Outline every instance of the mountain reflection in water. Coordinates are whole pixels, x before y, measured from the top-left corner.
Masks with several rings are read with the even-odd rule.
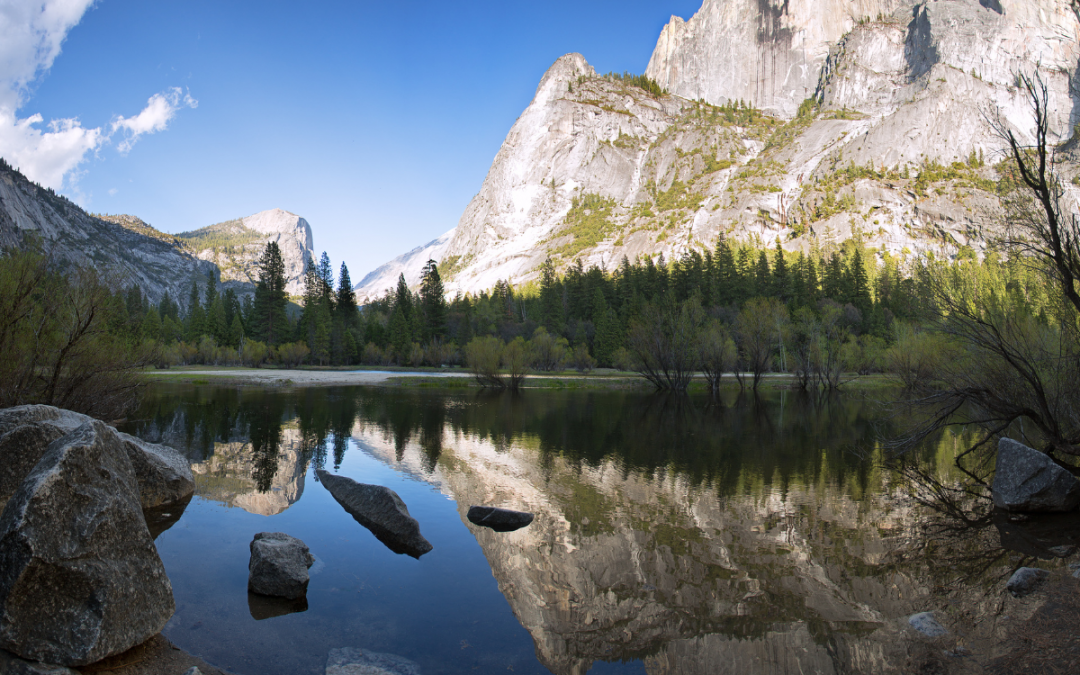
[[[310,388],[291,391],[178,386],[154,392],[128,431],[184,450],[192,461],[200,496],[268,515],[280,513],[301,498],[308,469],[340,466],[352,447],[448,496],[479,545],[503,596],[532,639],[538,661],[552,673],[583,674],[599,662],[634,663],[648,673],[789,673],[906,672],[941,657],[942,649],[911,650],[906,616],[936,609],[954,626],[970,626],[964,635],[951,634],[972,650],[992,648],[1005,577],[1016,567],[1038,558],[1062,560],[1075,554],[1080,530],[1072,520],[1047,528],[994,516],[969,499],[970,518],[935,512],[911,499],[911,483],[900,473],[885,469],[877,439],[892,432],[880,403],[857,395],[819,399],[780,392],[765,399],[730,394],[721,401],[620,392],[450,393],[410,389]],[[945,483],[958,481],[951,462],[964,439],[945,433],[920,448],[918,459],[924,475]],[[504,534],[468,524],[465,514],[474,503],[534,512],[535,522],[521,530]],[[433,672],[468,671],[443,654]]]

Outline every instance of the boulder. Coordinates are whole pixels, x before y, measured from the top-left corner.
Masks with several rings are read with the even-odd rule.
[[[172,588],[143,518],[135,476],[125,449],[113,429],[98,421],[89,421],[52,443],[8,503],[0,519],[0,647],[28,660],[71,666],[88,664],[132,648],[160,632],[174,612]]]
[[[0,674],[7,675],[79,675],[76,671],[62,666],[24,660],[6,651],[0,650]]]
[[[938,622],[934,616],[933,612],[920,612],[909,617],[908,622],[910,626],[927,637],[934,638],[940,637],[947,634],[947,630]]]
[[[1043,569],[1026,567],[1021,567],[1013,573],[1006,585],[1006,589],[1016,597],[1023,597],[1033,592],[1046,581],[1049,576],[1049,572]]]
[[[44,454],[50,443],[94,419],[84,415],[46,405],[26,405],[0,410],[0,508],[15,491]],[[194,479],[187,459],[177,451],[167,446],[149,443],[106,427],[120,439],[128,455],[138,483],[140,501],[143,508],[151,508],[187,499],[194,493]]]
[[[476,525],[483,526],[499,532],[508,532],[520,529],[530,524],[535,516],[531,513],[486,506],[474,506],[470,507],[467,516],[468,520]]]
[[[421,675],[420,667],[415,662],[400,656],[363,650],[356,648],[342,648],[329,651],[325,675]]]
[[[39,405],[26,405],[0,410],[0,510],[15,492],[43,455],[50,444],[87,421],[88,417],[49,406]]]
[[[385,545],[396,553],[409,555],[416,558],[432,550],[432,545],[421,535],[418,522],[410,515],[406,506],[397,493],[387,487],[359,483],[346,477],[335,475],[321,469],[316,472],[320,482],[354,519],[368,529]]]
[[[194,481],[189,461],[178,451],[168,446],[150,443],[124,433],[116,432],[126,449],[137,479],[142,508],[148,509],[189,499],[194,493]]]
[[[305,596],[309,581],[308,570],[315,560],[304,542],[286,534],[277,532],[265,532],[256,534],[250,545],[249,580],[248,587],[253,593],[284,598],[292,600]]]
[[[992,490],[994,506],[1008,511],[1021,512],[1061,512],[1075,510],[1080,503],[1080,481],[1045,454],[1008,438],[1002,438],[999,442]]]

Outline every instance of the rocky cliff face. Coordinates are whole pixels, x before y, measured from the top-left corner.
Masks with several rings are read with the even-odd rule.
[[[305,219],[280,209],[267,210],[244,218],[176,235],[165,234],[133,215],[91,215],[68,200],[31,182],[14,169],[0,167],[0,249],[21,246],[35,238],[58,260],[73,265],[95,267],[115,277],[121,286],[137,285],[155,303],[167,293],[178,302],[185,302],[193,279],[200,281],[215,274],[225,288],[233,288],[240,295],[251,293],[257,280],[257,263],[269,242],[278,242],[285,264],[286,290],[293,295],[302,294],[307,261],[314,257],[312,229]]]
[[[154,230],[141,221],[113,222],[92,216],[66,199],[29,181],[18,172],[10,169],[0,169],[0,249],[20,246],[34,238],[60,262],[80,266],[93,266],[116,277],[123,285],[137,285],[156,302],[167,292],[175,299],[184,297],[194,275],[206,276],[214,271],[213,265],[195,258],[175,237]]]
[[[441,262],[448,293],[487,290],[498,280],[526,281],[549,254],[561,266],[577,259],[612,269],[624,255],[674,256],[714,245],[718,234],[771,246],[778,236],[786,249],[830,249],[852,237],[905,256],[927,251],[949,255],[965,244],[980,249],[1002,219],[997,191],[1000,142],[989,131],[985,115],[997,111],[1024,136],[1032,129],[1028,107],[1016,84],[1016,72],[1031,72],[1038,63],[1049,87],[1057,141],[1067,140],[1080,117],[1080,97],[1074,84],[1080,65],[1080,22],[1068,0],[956,0],[949,2],[898,0],[708,0],[690,21],[674,18],[661,35],[647,72],[672,93],[658,98],[620,81],[598,77],[580,54],[562,56],[543,78],[532,102],[511,129],[480,190],[448,237]],[[423,262],[413,257],[392,263],[409,278],[417,278]],[[376,295],[397,279],[374,277],[363,292]]]
[[[218,224],[178,235],[193,251],[197,258],[214,263],[221,271],[222,283],[235,282],[252,287],[258,280],[258,262],[270,241],[278,244],[285,265],[286,291],[293,295],[301,295],[308,261],[315,257],[311,227],[305,219],[282,209],[272,209],[239,219]]]

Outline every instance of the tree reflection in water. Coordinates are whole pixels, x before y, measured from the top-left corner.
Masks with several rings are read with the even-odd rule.
[[[519,505],[538,514],[532,526],[511,535],[471,530],[514,612],[533,637],[538,657],[553,673],[585,672],[595,660],[643,659],[655,672],[710,672],[710,659],[725,653],[736,663],[776,658],[776,673],[806,665],[832,672],[867,672],[892,663],[903,616],[949,602],[956,620],[975,624],[1000,609],[1003,579],[1018,566],[1072,555],[1080,543],[1080,521],[1011,520],[996,514],[952,462],[967,439],[950,429],[939,433],[906,457],[907,465],[887,465],[880,440],[897,429],[874,398],[852,395],[815,396],[799,392],[771,392],[766,396],[722,392],[720,397],[647,395],[630,391],[436,391],[413,388],[306,388],[292,391],[201,387],[163,390],[149,399],[133,432],[186,448],[194,462],[205,462],[226,443],[250,442],[253,482],[263,492],[282,477],[282,459],[295,449],[301,468],[341,465],[348,453],[361,451],[430,482],[455,499],[463,513],[473,503]],[[782,660],[798,653],[813,655],[795,663]]]

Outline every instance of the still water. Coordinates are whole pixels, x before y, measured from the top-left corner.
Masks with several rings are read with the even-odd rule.
[[[157,545],[173,585],[178,610],[164,632],[175,644],[222,668],[244,675],[323,674],[331,650],[349,647],[406,657],[425,673],[821,673],[905,671],[909,664],[907,616],[933,609],[974,631],[996,608],[1005,578],[1019,564],[1059,565],[1076,550],[1068,528],[1054,527],[1052,534],[1022,531],[984,511],[956,516],[918,504],[909,480],[884,467],[877,439],[894,432],[880,397],[853,395],[818,400],[779,391],[765,397],[667,398],[635,392],[527,391],[519,395],[452,390],[365,387],[277,389],[159,385],[123,430],[180,449],[192,461],[197,493],[185,509],[159,514]],[[316,468],[391,488],[400,495],[435,549],[418,560],[391,552],[343,509],[315,479]],[[305,605],[266,602],[246,592],[249,543],[261,531],[281,531],[304,540],[316,557]],[[501,533],[470,525],[464,513],[475,503],[534,512],[534,523],[517,532]],[[955,481],[952,459],[962,440],[946,433],[918,453],[926,476]]]

